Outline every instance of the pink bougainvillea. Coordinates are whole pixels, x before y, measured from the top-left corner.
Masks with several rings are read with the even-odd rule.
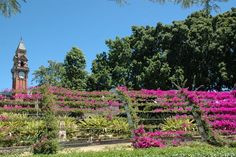
[[[191,113],[192,108],[188,106],[189,100],[199,106],[203,114],[204,118],[206,118],[214,129],[217,130],[223,134],[235,134],[236,130],[236,90],[232,91],[223,92],[201,91],[188,91],[187,89],[175,90],[152,90],[142,89],[138,91],[130,90],[123,86],[116,89],[126,93],[130,98],[133,106],[137,105],[138,106],[142,105],[151,106],[149,111],[135,110],[138,112],[147,112],[155,114],[164,114],[166,113],[179,116],[187,115],[188,118]],[[85,91],[75,91],[63,88],[54,87],[50,87],[50,91],[55,95],[57,105],[56,109],[58,112],[62,112],[80,111],[84,113],[97,113],[112,116],[117,115],[123,112],[122,103],[112,92],[106,91],[95,91],[91,92]],[[37,92],[37,87],[30,89],[33,90],[32,94],[20,93],[15,94],[12,98],[7,98],[4,96],[0,95],[0,109],[3,111],[22,112],[20,111],[35,112],[36,108],[36,102],[40,100],[41,96],[39,92]],[[180,94],[184,93],[187,98]]]
[[[159,147],[164,147],[167,145],[177,146],[181,144],[181,142],[183,142],[185,138],[184,138],[188,133],[189,132],[181,131],[161,131],[147,132],[144,130],[144,126],[140,126],[138,129],[134,130],[134,135],[132,145],[136,148],[140,148]],[[171,141],[170,139],[171,137]]]

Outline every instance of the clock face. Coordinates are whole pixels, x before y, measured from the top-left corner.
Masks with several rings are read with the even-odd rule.
[[[19,73],[19,77],[20,79],[24,79],[25,77],[25,73],[21,71]]]

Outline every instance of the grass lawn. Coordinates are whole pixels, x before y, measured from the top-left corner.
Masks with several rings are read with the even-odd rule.
[[[213,147],[206,144],[198,143],[192,143],[194,144],[189,144],[185,146],[175,147],[159,148],[141,149],[137,149],[133,150],[129,147],[123,147],[125,146],[104,150],[105,149],[98,151],[92,151],[90,150],[86,152],[80,151],[82,150],[72,149],[66,149],[54,155],[34,155],[34,157],[236,157],[236,148],[218,147]],[[18,155],[11,155],[11,157],[14,156],[29,156],[26,154],[21,154],[23,155],[16,154]],[[33,155],[28,155],[31,156]]]

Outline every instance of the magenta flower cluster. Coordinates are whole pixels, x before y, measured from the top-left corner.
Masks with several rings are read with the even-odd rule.
[[[194,103],[198,105],[203,114],[203,116],[211,125],[214,129],[219,131],[223,134],[235,134],[236,130],[236,91],[219,92],[205,91],[189,91],[186,89],[162,91],[164,90],[149,90],[143,89],[139,91],[125,91],[131,97],[133,105],[145,105],[153,106],[151,111],[147,112],[162,113],[174,113],[179,116],[184,115],[189,115],[186,117],[190,118],[192,108],[189,105],[189,103]],[[141,110],[138,112],[142,112]]]
[[[41,99],[41,95],[39,94],[30,94],[18,93],[12,96],[13,99],[21,99],[27,101],[37,100]]]
[[[198,105],[202,111],[204,115],[204,116],[209,122],[213,128],[220,131],[221,133],[226,134],[231,134],[231,135],[236,133],[236,100],[235,91],[221,92],[211,92],[197,91],[195,92],[186,90],[184,93],[185,93],[190,101]]]
[[[83,91],[74,91],[63,88],[54,87],[50,87],[49,89],[56,97],[56,104],[55,110],[59,112],[63,112],[80,111],[84,113],[96,113],[100,114],[102,113],[110,115],[110,114],[115,115],[119,114],[121,112],[119,108],[122,104],[114,97],[111,92],[105,91],[95,91],[91,92]],[[37,104],[36,101],[40,101],[41,97],[40,93],[38,92],[37,87],[34,87],[32,92],[27,92],[30,94],[24,93],[17,93],[15,94],[10,98],[5,99],[5,96],[0,95],[0,110],[10,111],[15,112],[19,112],[19,113],[27,111],[30,112],[34,110],[36,111],[35,105]]]
[[[177,90],[170,90],[166,91],[162,90],[148,90],[144,89],[137,91],[130,91],[125,87],[117,87],[117,89],[126,93],[131,99],[132,105],[150,105],[152,110],[147,112],[160,113],[173,113],[179,116],[187,115],[187,118],[191,113],[192,108],[187,105],[190,103],[194,103],[198,105],[203,113],[204,117],[209,121],[213,128],[225,134],[235,134],[236,130],[236,91],[219,92],[199,91],[188,91],[187,89]],[[76,111],[80,111],[86,113],[98,113],[119,114],[122,110],[122,104],[111,92],[107,91],[95,91],[91,92],[83,91],[74,91],[63,88],[54,87],[50,87],[50,91],[56,95],[56,103],[57,105],[56,110],[65,112]],[[18,93],[13,96],[12,99],[8,99],[4,96],[0,95],[0,110],[8,110],[17,111],[26,110],[30,111],[35,110],[35,101],[40,100],[41,98],[40,93],[34,92],[31,94],[24,94]],[[34,91],[37,88],[33,88]],[[143,112],[142,110],[137,112]]]
[[[132,144],[134,147],[135,148],[140,148],[159,147],[164,147],[167,145],[177,146],[179,145],[184,141],[185,137],[188,133],[189,132],[181,131],[162,131],[146,132],[144,128],[144,126],[140,126],[138,129],[134,130],[134,135]]]
[[[0,100],[6,99],[5,98],[5,96],[1,95],[0,96]]]

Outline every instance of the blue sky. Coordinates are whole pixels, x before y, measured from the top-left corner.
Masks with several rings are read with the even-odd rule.
[[[145,0],[130,0],[128,5],[120,6],[110,0],[28,0],[27,3],[22,4],[22,13],[15,15],[10,18],[6,18],[0,15],[0,90],[2,89],[11,88],[12,76],[10,71],[13,64],[12,60],[21,37],[23,38],[27,49],[27,54],[29,61],[29,66],[30,70],[28,84],[31,86],[32,73],[42,65],[47,66],[47,60],[53,60],[63,62],[65,55],[73,46],[78,47],[82,50],[85,55],[87,63],[86,69],[90,72],[91,64],[96,55],[97,54],[108,50],[105,44],[105,40],[110,39],[114,39],[116,36],[123,37],[131,34],[131,26],[135,25],[142,26],[148,25],[155,26],[157,22],[168,24],[175,20],[183,20],[191,13],[201,8],[198,6],[187,9],[182,9],[181,6],[169,3],[160,5],[161,4],[148,2]],[[226,3],[219,3],[221,7],[221,12],[225,12],[231,8],[236,7],[235,0],[231,0]]]

